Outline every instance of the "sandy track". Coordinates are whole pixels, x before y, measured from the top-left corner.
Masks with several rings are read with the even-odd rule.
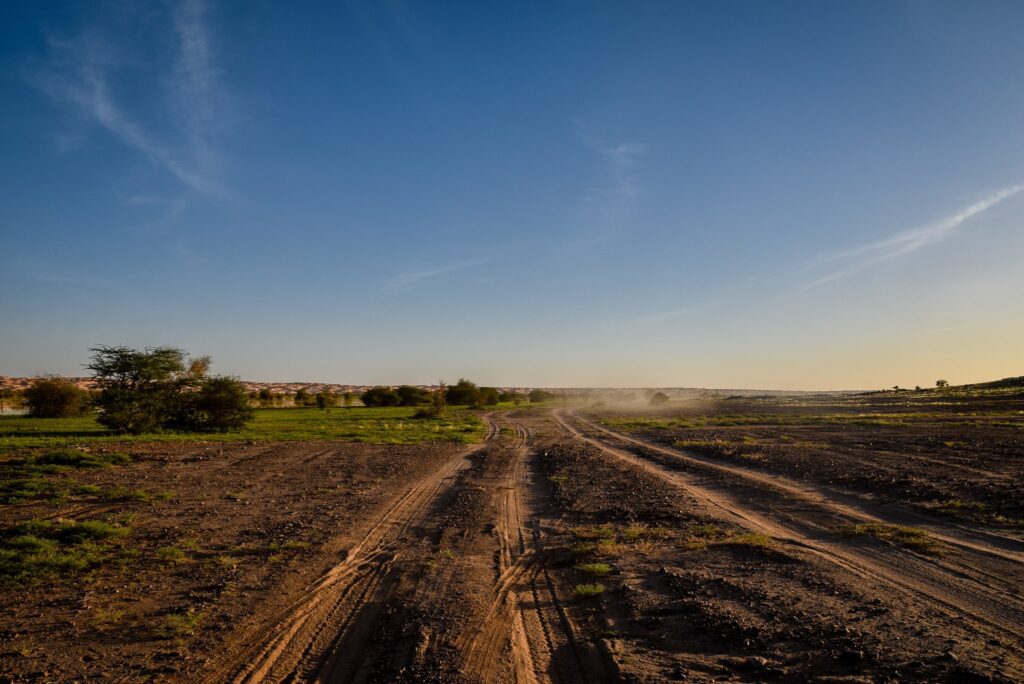
[[[351,663],[355,650],[346,648],[346,641],[364,634],[373,616],[364,614],[401,550],[396,542],[405,530],[423,515],[460,470],[466,466],[469,450],[446,462],[442,467],[418,482],[389,506],[375,525],[347,553],[345,558],[299,594],[261,635],[252,635],[252,644],[242,648],[205,679],[210,682],[318,681],[337,678]],[[490,422],[487,441],[495,439],[498,429]]]
[[[949,534],[942,536],[955,549],[942,557],[928,557],[893,546],[866,545],[839,538],[828,530],[838,522],[876,519],[816,491],[812,497],[804,485],[766,474],[715,463],[676,450],[663,448],[611,431],[559,410],[554,417],[570,435],[672,482],[712,510],[750,530],[765,533],[800,548],[888,592],[895,601],[912,601],[924,607],[940,610],[962,626],[966,634],[983,635],[995,643],[1020,644],[1024,638],[1024,605],[1021,600],[1020,554]],[[693,471],[706,476],[711,469],[715,478],[697,477]]]
[[[494,598],[476,629],[467,632],[469,637],[461,646],[464,673],[474,680],[491,683],[505,680],[501,670],[502,655],[508,650],[512,667],[512,681],[527,683],[544,681],[571,682],[607,681],[609,677],[602,661],[591,645],[583,643],[577,626],[549,566],[549,551],[545,545],[551,520],[532,460],[535,455],[529,446],[534,432],[524,425],[501,415],[500,421],[515,430],[514,454],[500,498],[495,531],[500,541],[494,587]]]
[[[881,504],[856,494],[821,485],[799,481],[753,468],[722,462],[714,458],[685,450],[668,448],[609,429],[573,413],[572,418],[590,432],[603,435],[623,444],[635,447],[710,471],[749,482],[759,487],[779,492],[794,501],[818,508],[834,517],[836,522],[865,522],[915,526],[926,530],[935,538],[951,546],[1024,566],[1024,540],[991,530],[970,529],[952,520],[938,522],[933,518],[904,507]],[[830,528],[817,524],[819,528],[826,531]]]

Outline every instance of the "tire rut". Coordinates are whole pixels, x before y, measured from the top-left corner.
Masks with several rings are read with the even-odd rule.
[[[806,550],[854,575],[894,590],[901,599],[907,594],[956,618],[968,616],[974,628],[986,633],[1010,638],[1016,642],[1024,638],[1024,615],[1016,595],[994,589],[981,583],[976,575],[941,565],[937,561],[894,547],[878,552],[863,550],[829,539],[827,533],[816,533],[821,525],[805,517],[821,515],[820,508],[806,505],[798,506],[780,499],[758,510],[752,509],[750,501],[698,484],[693,477],[644,457],[610,446],[601,439],[583,434],[567,420],[562,412],[556,411],[553,416],[571,436],[584,441],[615,457],[632,463],[669,481],[688,492],[710,508],[718,510],[748,529],[767,534]],[[626,443],[705,465],[702,460],[645,443],[592,425],[574,416],[580,424],[593,428],[607,439],[609,435]],[[746,474],[722,465],[718,470],[735,479]],[[765,482],[754,480],[756,485],[765,488]]]
[[[584,645],[549,570],[542,515],[532,461],[535,455],[529,446],[534,433],[528,427],[501,416],[516,432],[515,453],[500,502],[496,532],[500,541],[493,600],[477,629],[466,632],[473,635],[461,646],[464,673],[477,680],[488,683],[499,681],[500,663],[504,653],[509,652],[515,682],[531,683],[543,681],[574,682],[606,681],[610,679],[592,649]]]
[[[467,456],[482,447],[476,447],[453,458],[431,475],[419,481],[389,507],[380,519],[346,554],[345,558],[308,587],[273,622],[273,626],[250,636],[254,643],[243,650],[228,664],[206,678],[206,682],[269,682],[316,681],[346,666],[351,655],[339,656],[347,637],[357,632],[367,606],[372,603],[400,552],[396,542],[409,527],[415,523],[441,494],[460,470],[468,465]],[[497,434],[493,425],[485,438],[490,442]]]

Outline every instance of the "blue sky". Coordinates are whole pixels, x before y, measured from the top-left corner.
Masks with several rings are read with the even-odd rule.
[[[851,388],[977,381],[1024,373],[1024,89],[1024,5],[1014,2],[321,3],[93,2],[5,3],[0,11],[0,218],[4,247],[0,254],[0,374],[77,373],[95,344],[173,345],[214,356],[215,369],[250,379],[390,383],[469,377],[486,384]]]

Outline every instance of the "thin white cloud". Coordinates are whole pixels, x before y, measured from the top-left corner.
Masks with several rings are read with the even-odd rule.
[[[175,26],[179,41],[179,47],[173,82],[174,100],[190,148],[203,166],[214,165],[214,132],[216,128],[218,83],[216,70],[213,64],[211,41],[205,20],[206,8],[202,0],[184,0],[176,5]]]
[[[400,273],[393,277],[385,284],[384,289],[390,292],[395,292],[409,289],[424,281],[456,271],[491,262],[492,258],[483,258],[481,259],[469,260],[450,263],[440,267],[421,271]]]
[[[636,175],[637,162],[647,151],[646,145],[635,142],[609,143],[590,132],[582,122],[574,121],[575,132],[586,148],[596,155],[601,163],[592,181],[586,187],[580,199],[582,217],[585,223],[580,234],[570,241],[569,246],[574,248],[606,240],[620,232],[624,225],[630,207],[641,193],[641,187]]]
[[[833,263],[846,263],[842,267],[807,284],[804,288],[810,288],[847,277],[874,265],[913,253],[925,247],[944,241],[956,232],[968,220],[1024,190],[1024,185],[1016,185],[990,192],[983,198],[932,224],[899,232],[887,238],[858,247],[818,257],[814,260],[814,264]]]
[[[605,163],[605,175],[590,186],[585,199],[587,203],[607,206],[609,198],[616,200],[633,200],[638,194],[638,186],[634,172],[636,161],[647,150],[641,143],[629,142],[609,144],[599,139],[578,126],[579,135],[588,148],[599,155]]]
[[[210,197],[223,197],[223,189],[215,174],[215,124],[217,111],[215,94],[220,91],[212,63],[209,35],[204,22],[205,8],[201,0],[188,0],[173,5],[177,50],[170,76],[170,108],[178,125],[179,144],[173,144],[161,138],[134,116],[113,92],[111,71],[119,65],[114,45],[95,31],[87,32],[73,40],[50,39],[50,60],[48,65],[29,74],[29,81],[56,101],[70,106],[166,171],[187,187]]]

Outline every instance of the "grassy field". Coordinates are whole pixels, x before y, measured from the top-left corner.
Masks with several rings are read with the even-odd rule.
[[[149,441],[250,441],[317,440],[341,440],[372,443],[409,444],[438,441],[469,443],[482,439],[484,428],[479,413],[463,409],[451,409],[448,416],[442,419],[414,419],[415,408],[337,408],[327,411],[314,408],[304,409],[257,409],[255,419],[241,432],[202,434],[166,432],[131,436],[111,434],[92,417],[61,419],[44,419],[19,416],[0,416],[0,448],[39,447],[58,447],[84,444]]]

